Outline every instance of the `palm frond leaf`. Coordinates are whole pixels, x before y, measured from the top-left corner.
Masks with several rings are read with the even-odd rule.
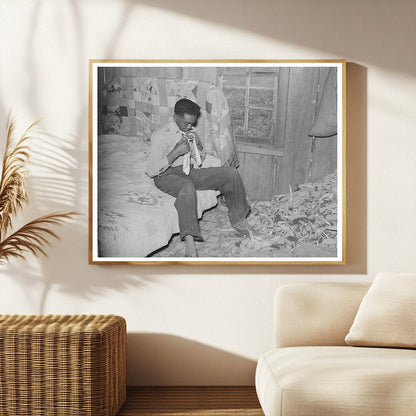
[[[45,247],[50,244],[50,239],[53,238],[60,240],[58,236],[51,228],[51,226],[59,225],[66,220],[69,219],[78,214],[78,213],[70,211],[65,212],[58,212],[43,216],[29,222],[0,242],[0,264],[3,264],[8,261],[10,257],[24,258],[24,253],[29,252],[36,256],[41,254],[46,256]]]
[[[3,158],[0,182],[0,236],[4,236],[12,225],[12,219],[23,206],[23,204],[28,202],[28,199],[25,187],[25,181],[27,174],[25,166],[29,158],[29,149],[25,141],[31,137],[31,132],[38,121],[31,124],[14,145],[14,140],[15,124],[13,119],[9,116],[7,126],[7,132],[5,152]]]

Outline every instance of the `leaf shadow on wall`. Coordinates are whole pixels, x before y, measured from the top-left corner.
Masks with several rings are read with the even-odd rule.
[[[127,372],[128,385],[145,385],[149,386],[164,385],[242,385],[242,379],[246,385],[254,385],[254,376],[256,361],[198,342],[181,337],[167,334],[147,333],[129,333],[127,337],[127,357],[128,361]]]
[[[195,0],[191,2],[184,0],[167,2],[163,0],[126,0],[127,4],[146,5],[150,7],[165,10],[220,25],[258,34],[268,38],[311,49],[340,57],[349,56],[353,53],[354,59],[392,70],[414,74],[414,59],[411,53],[403,53],[403,34],[399,29],[402,24],[413,28],[414,14],[414,2],[401,2],[398,8],[400,15],[396,16],[396,10],[388,0],[377,2],[376,8],[373,1],[364,1],[353,3],[340,0],[299,0],[295,1],[279,0],[262,0],[251,2],[213,0],[208,2],[204,0]],[[302,59],[306,56],[282,56],[277,49],[275,58],[292,59]],[[408,8],[408,14],[404,13],[404,8]]]
[[[227,265],[210,265],[205,267],[184,265],[175,265],[145,266],[149,274],[189,275],[232,274],[244,275],[269,274],[273,275],[280,274],[304,274],[308,275],[319,274],[341,275],[346,274],[367,274],[367,268],[367,68],[356,63],[348,62],[346,72],[346,148],[344,154],[346,162],[346,182],[345,203],[346,226],[344,232],[346,243],[346,265],[321,265],[317,264],[299,265],[294,264],[288,265],[277,264],[273,265]]]
[[[88,89],[88,72],[85,67],[85,33],[82,23],[82,15],[79,3],[75,1],[67,1],[52,11],[59,11],[73,27],[74,40],[77,45],[75,58],[71,60],[71,81],[62,83],[62,91],[75,93],[79,97],[86,97],[78,102],[73,124],[74,133],[65,137],[41,131],[31,143],[31,160],[29,166],[29,177],[27,182],[30,202],[21,215],[25,221],[50,212],[63,210],[80,211],[82,215],[54,230],[60,236],[60,241],[51,240],[51,246],[46,248],[49,257],[36,259],[28,253],[26,262],[13,260],[0,271],[19,283],[25,298],[21,302],[29,304],[28,310],[39,310],[39,313],[53,313],[48,308],[48,296],[53,288],[68,294],[75,294],[76,298],[89,299],[107,289],[122,290],[128,287],[143,287],[146,283],[146,278],[138,277],[124,266],[101,268],[100,272],[88,274],[85,270],[88,260],[88,223],[86,194],[88,189],[88,109],[87,93]],[[43,30],[40,23],[50,8],[47,2],[37,1],[31,4],[31,13],[25,53],[25,67],[30,69],[25,72],[26,81],[24,93],[27,107],[33,120],[45,115],[41,123],[47,125],[51,114],[45,114],[41,98],[45,87],[43,74],[50,71],[47,62],[40,60],[37,49],[39,37]],[[0,110],[4,116],[9,111],[5,107],[4,103],[0,103]],[[59,38],[50,38],[59,43]],[[39,286],[41,290],[32,290]]]
[[[104,55],[112,59],[116,53],[117,39],[121,39],[134,7],[145,4],[212,21],[262,34],[271,38],[287,40],[295,44],[306,44],[328,52],[348,51],[350,35],[344,37],[337,24],[329,19],[326,26],[314,27],[314,36],[304,36],[313,19],[312,15],[320,13],[324,5],[329,5],[328,13],[338,16],[342,5],[335,6],[323,0],[319,0],[315,9],[305,1],[290,5],[280,1],[273,3],[263,2],[265,7],[242,5],[234,0],[229,3],[222,3],[216,7],[201,1],[190,3],[182,1],[171,3],[142,0],[125,0],[123,12]],[[346,266],[262,266],[260,272],[264,274],[282,274],[317,273],[346,274],[365,273],[367,268],[366,243],[366,148],[367,144],[366,119],[367,92],[366,87],[366,69],[360,65],[347,64],[347,116],[348,146],[347,165],[352,161],[354,168],[353,179],[358,178],[357,184],[347,178],[347,217],[348,222],[347,237],[347,256],[348,262]],[[184,266],[147,266],[144,274],[133,266],[89,266],[100,267],[100,272],[90,274],[104,276],[98,281],[86,276],[87,253],[86,216],[82,219],[78,219],[73,227],[62,226],[57,232],[62,236],[62,243],[69,248],[65,257],[54,245],[48,252],[53,262],[42,259],[43,275],[46,287],[56,284],[65,291],[75,291],[85,297],[98,292],[101,285],[114,288],[130,285],[145,284],[159,274],[221,274],[230,273],[251,275],[259,272],[259,266],[210,266],[206,267]],[[60,143],[68,156],[67,165],[52,168],[48,179],[44,178],[43,186],[37,185],[37,177],[32,181],[34,194],[32,198],[37,208],[43,208],[46,194],[50,192],[51,199],[47,206],[49,212],[51,204],[63,209],[75,209],[86,206],[85,196],[88,186],[88,156],[87,147],[88,103],[86,99],[79,102],[74,136]],[[71,66],[73,70],[71,84],[80,97],[85,97],[88,89],[84,55],[86,34],[83,28],[79,2],[72,1],[64,3],[70,7],[70,12],[66,17],[76,29],[77,55]],[[41,68],[33,48],[38,30],[38,15],[43,7],[42,2],[36,2],[32,18],[31,36],[27,38],[27,78],[29,108],[36,118],[41,114],[40,95],[38,76]],[[263,13],[269,14],[270,9],[274,10],[276,18],[263,20]],[[304,30],[299,31],[299,26],[291,23],[295,17],[298,23],[305,23]],[[339,34],[335,42],[333,37],[326,35],[336,29]],[[235,13],[247,7],[257,13]],[[25,287],[30,280],[30,276],[21,282]],[[76,270],[80,271],[81,277],[76,275]],[[366,54],[365,60],[372,58]],[[141,277],[131,276],[140,273]],[[298,16],[295,12],[300,8]],[[18,272],[23,275],[22,268]]]
[[[54,226],[53,230],[59,237],[59,241],[53,238],[49,239],[50,245],[45,248],[48,258],[41,256],[36,260],[29,252],[25,257],[27,261],[11,260],[0,272],[5,272],[20,284],[26,298],[24,302],[40,313],[56,313],[48,309],[48,296],[52,288],[84,300],[90,299],[108,289],[121,290],[132,287],[143,287],[148,283],[146,278],[136,276],[123,265],[112,267],[102,267],[100,273],[85,273],[85,267],[88,262],[88,216],[82,213],[72,220],[66,221],[60,226]],[[78,168],[77,151],[73,138],[64,138],[41,131],[37,131],[29,142],[31,158],[28,166],[29,176],[27,180],[29,203],[18,216],[18,221],[25,222],[53,211],[74,210],[76,205],[75,199],[80,192],[75,173]],[[39,291],[32,290],[37,286],[41,287]]]
[[[54,137],[61,146],[54,149],[67,150],[67,177],[60,179],[52,176],[48,185],[53,186],[59,186],[59,180],[66,188],[66,201],[72,200],[72,207],[84,204],[83,195],[88,186],[88,165],[82,162],[88,159],[87,152],[88,112],[88,102],[86,98],[78,101],[77,119],[73,122],[74,132],[70,137],[65,138],[46,134],[42,137],[51,139],[48,144],[53,143]],[[41,102],[44,84],[42,80],[42,74],[49,71],[47,64],[40,60],[36,48],[36,39],[43,30],[41,23],[43,14],[48,12],[48,4],[37,0],[33,5],[29,30],[30,36],[27,37],[25,59],[26,57],[26,68],[31,68],[24,74],[28,78],[26,95],[29,108],[34,118],[44,117],[44,124],[48,123],[49,114],[45,114]],[[74,40],[77,46],[73,67],[71,71],[71,82],[62,82],[62,91],[73,90],[78,97],[85,97],[88,90],[88,82],[84,59],[85,32],[82,25],[82,18],[78,3],[74,1],[67,1],[58,8],[65,15],[65,19],[75,28],[72,32],[75,36]],[[50,165],[52,158],[48,158],[46,163]],[[45,143],[43,149],[49,153]],[[68,183],[71,183],[71,189],[68,189]],[[55,76],[59,79],[59,73]]]
[[[359,17],[352,8],[341,2],[330,2],[326,0],[320,0],[316,2],[300,1],[295,3],[282,1],[270,2],[264,0],[254,6],[249,3],[242,4],[235,0],[225,3],[218,0],[208,3],[198,0],[190,4],[184,0],[166,3],[160,0],[125,0],[121,19],[108,50],[108,57],[113,58],[116,54],[116,40],[122,38],[122,34],[136,7],[143,4],[184,15],[242,29],[296,45],[303,45],[332,54],[347,53],[351,50],[351,42],[357,41],[361,45],[366,42],[371,43],[371,53],[366,47],[354,48],[354,57],[378,65],[406,72],[410,66],[407,59],[393,45],[400,40],[390,36],[387,42],[382,48],[376,36],[369,36],[368,31],[380,34],[380,30],[371,4],[365,2],[361,5],[364,13]],[[346,256],[347,260],[345,265],[298,265],[261,266],[261,274],[367,274],[367,71],[367,67],[348,61],[346,74],[347,80],[346,124],[347,138],[346,164],[347,168],[346,191]],[[195,267],[179,266],[145,266],[149,273],[195,274]],[[232,272],[236,274],[251,274],[259,269],[259,265],[233,265]],[[224,266],[199,267],[198,274],[224,273]],[[322,20],[323,9],[326,14],[325,24],[318,25],[314,23]],[[358,19],[363,19],[366,24],[358,25]],[[386,46],[392,48],[386,56]],[[340,24],[344,26],[344,30],[340,30]],[[338,33],[331,37],[330,33]],[[293,25],[295,19],[297,24]]]

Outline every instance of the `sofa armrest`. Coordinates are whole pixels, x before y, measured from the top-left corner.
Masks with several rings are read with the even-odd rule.
[[[310,283],[292,284],[278,288],[275,293],[274,304],[274,330],[273,343],[275,348],[279,347],[325,345],[339,346],[346,345],[344,339],[350,328],[362,299],[369,287],[369,283],[334,283]]]

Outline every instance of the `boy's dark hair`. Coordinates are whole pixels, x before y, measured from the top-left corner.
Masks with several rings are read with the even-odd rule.
[[[177,101],[174,108],[174,114],[182,116],[186,113],[187,114],[198,116],[200,112],[200,106],[194,102],[188,99],[184,98]]]

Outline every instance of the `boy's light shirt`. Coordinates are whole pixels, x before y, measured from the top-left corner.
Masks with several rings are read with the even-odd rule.
[[[172,118],[167,124],[161,127],[154,132],[151,138],[151,147],[147,161],[146,172],[149,177],[154,177],[162,173],[171,166],[173,167],[183,165],[184,157],[180,155],[170,166],[168,162],[167,156],[182,138],[182,132],[177,125],[175,121]],[[202,150],[201,155],[203,160],[204,153]]]

